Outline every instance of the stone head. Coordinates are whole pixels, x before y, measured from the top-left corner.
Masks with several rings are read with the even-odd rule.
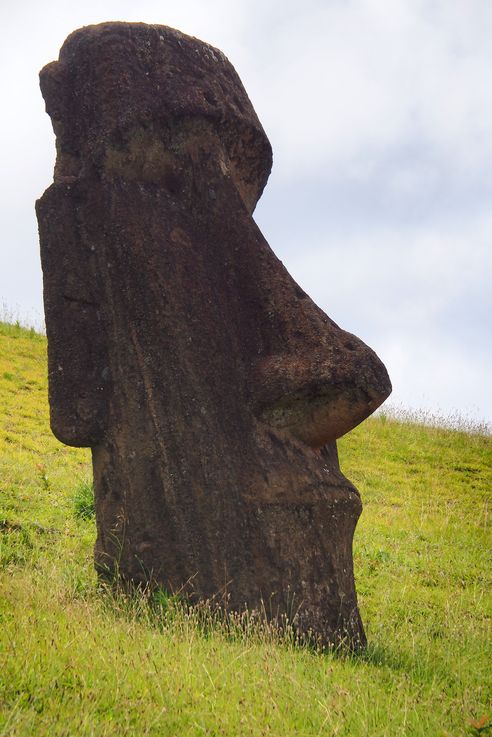
[[[327,643],[341,637],[363,640],[352,575],[351,541],[360,508],[359,494],[339,471],[335,441],[372,413],[392,390],[386,370],[374,352],[353,335],[339,328],[299,287],[269,247],[251,216],[268,178],[272,161],[271,146],[235,70],[219,50],[167,27],[125,23],[110,23],[80,29],[67,38],[59,58],[41,71],[41,87],[58,142],[54,181],[38,204],[48,338],[52,429],[62,442],[93,448],[98,534],[96,562],[100,571],[117,569],[127,580],[148,581],[201,598],[218,597],[235,609],[260,607],[268,600],[273,610],[287,615],[292,597],[298,602],[297,625],[301,632],[314,631]]]

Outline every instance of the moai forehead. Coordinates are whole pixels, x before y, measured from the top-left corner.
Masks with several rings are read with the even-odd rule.
[[[180,137],[193,136],[193,126],[183,126],[184,120],[200,119],[209,122],[218,134],[224,150],[224,165],[232,176],[248,208],[252,211],[263,190],[271,170],[272,154],[269,142],[236,71],[221,51],[197,39],[165,26],[136,23],[105,23],[80,29],[70,35],[62,46],[58,61],[46,65],[40,75],[41,87],[57,138],[59,160],[56,173],[60,179],[78,175],[80,168],[91,164],[98,168],[117,167],[126,145],[134,159],[147,159],[147,177],[157,176],[156,172],[163,169],[163,141],[178,124]],[[181,145],[174,135],[174,145]]]

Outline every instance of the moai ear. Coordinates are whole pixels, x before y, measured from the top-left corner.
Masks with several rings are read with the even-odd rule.
[[[98,308],[101,300],[98,273],[102,254],[96,253],[89,233],[81,224],[89,218],[83,213],[93,209],[90,193],[83,182],[71,184],[54,183],[36,204],[41,246],[41,258],[44,280],[44,302],[48,341],[48,370],[51,425],[53,433],[60,441],[73,446],[93,446],[103,437],[106,419],[106,403],[110,374],[106,346],[106,333],[103,323],[103,315]]]

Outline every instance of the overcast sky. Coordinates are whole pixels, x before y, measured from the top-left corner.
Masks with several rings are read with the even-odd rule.
[[[56,57],[65,38],[74,28],[111,19],[168,24],[219,47],[236,67],[273,146],[275,167],[254,216],[273,249],[307,293],[339,324],[372,346],[387,365],[394,387],[391,402],[448,415],[456,411],[479,420],[492,421],[492,352],[491,329],[492,303],[492,3],[488,0],[249,0],[86,0],[82,4],[59,0],[2,0],[0,11],[2,33],[1,60],[0,302],[16,315],[39,324],[42,319],[42,286],[34,202],[51,182],[54,159],[54,137],[38,86],[38,70]]]

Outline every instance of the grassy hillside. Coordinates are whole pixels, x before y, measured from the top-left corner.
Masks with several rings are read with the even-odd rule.
[[[370,643],[366,653],[352,657],[313,653],[245,623],[243,628],[212,623],[203,612],[187,612],[165,599],[127,598],[99,589],[92,569],[93,519],[75,515],[75,498],[90,477],[89,452],[61,446],[49,432],[46,390],[45,337],[4,323],[0,328],[0,735],[72,736],[187,735],[252,735],[429,736],[491,735],[492,700],[491,655],[491,550],[490,527],[492,439],[483,435],[425,427],[381,417],[369,420],[339,443],[342,469],[361,491],[365,507],[355,538],[355,565],[361,610]]]

